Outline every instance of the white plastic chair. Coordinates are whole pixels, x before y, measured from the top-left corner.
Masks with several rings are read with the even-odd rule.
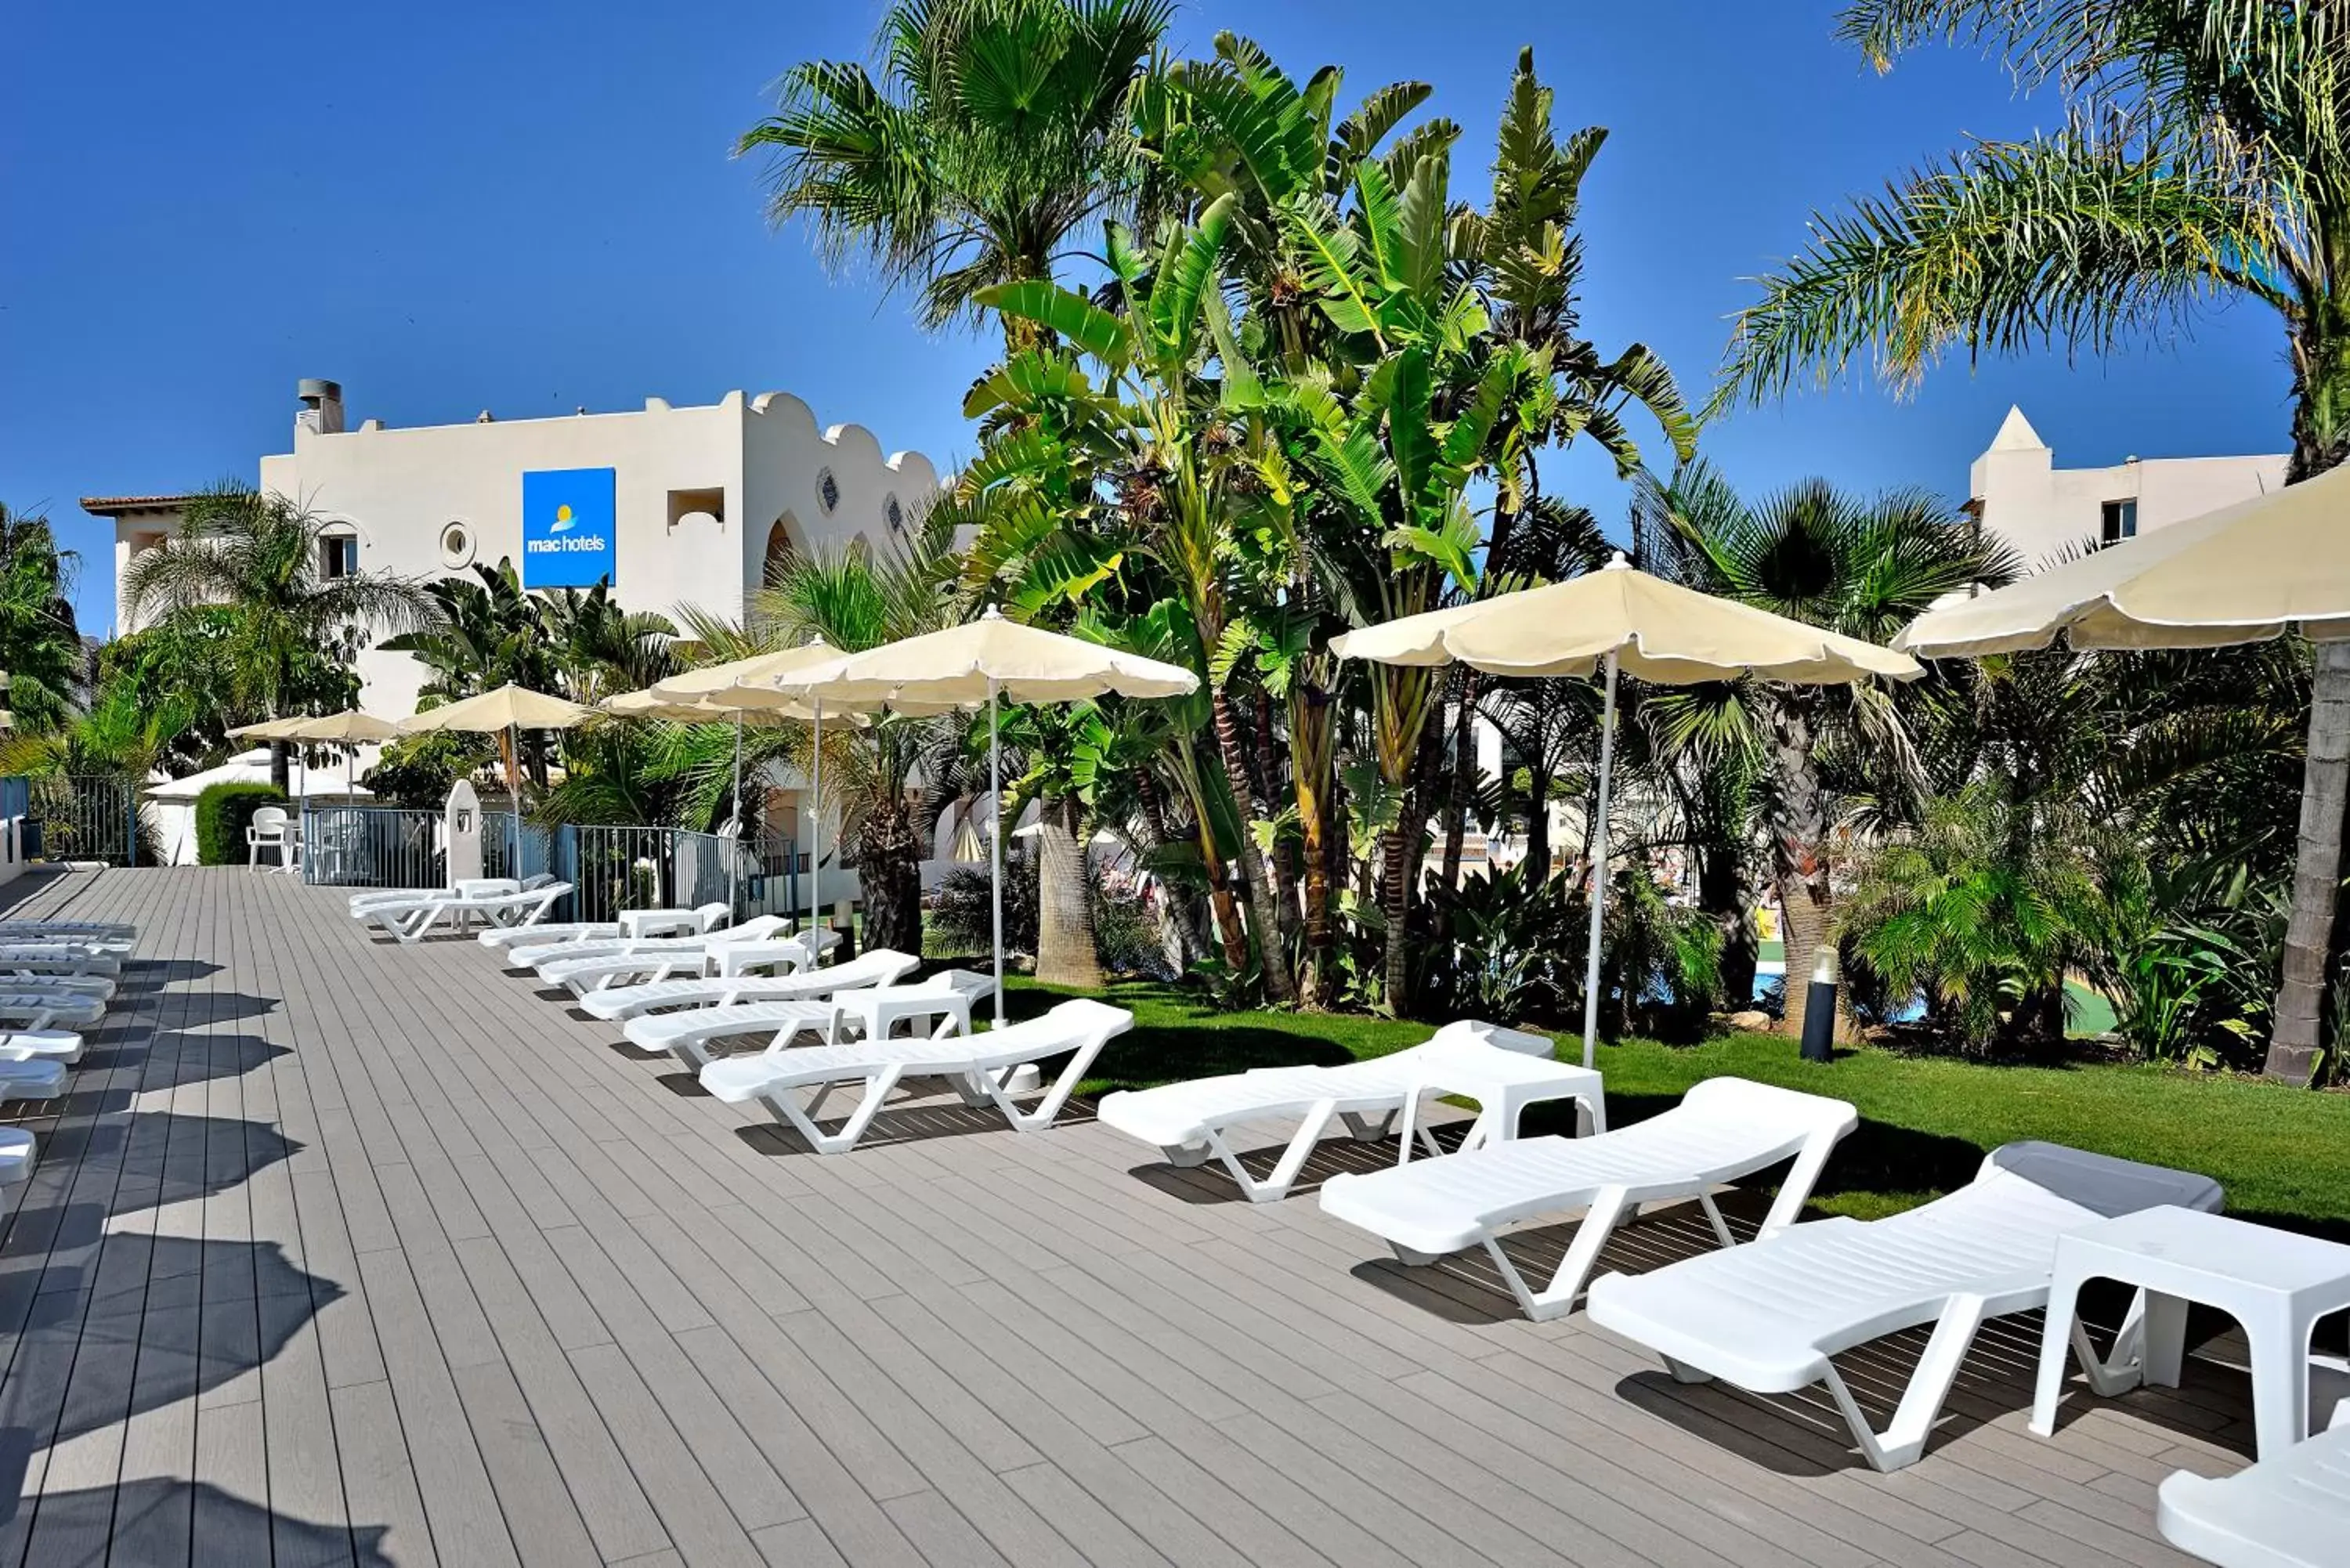
[[[273,850],[278,857],[278,869],[288,869],[297,864],[294,856],[295,838],[287,813],[283,807],[262,806],[254,812],[246,831],[249,871],[257,867],[259,857],[264,849]]]

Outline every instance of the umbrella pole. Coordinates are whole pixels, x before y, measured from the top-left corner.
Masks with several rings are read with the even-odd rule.
[[[1598,1020],[1603,916],[1607,888],[1607,835],[1618,662],[1617,651],[1607,654],[1598,787],[1593,834],[1589,935],[1586,979],[1586,1001],[1583,1033],[1583,1065],[1587,1069],[1594,1065]]]
[[[810,862],[809,906],[811,930],[823,930],[820,892],[821,836],[821,793],[822,773],[821,752],[821,701],[820,698],[814,701],[812,729],[813,776],[808,815],[809,858]]]
[[[521,759],[519,752],[518,725],[509,724],[509,782],[512,811],[507,869],[511,872],[518,871]]]
[[[743,826],[743,815],[741,808],[743,718],[742,711],[738,708],[735,714],[733,766],[732,794],[732,815],[736,830],[729,857],[730,880],[730,907],[740,919],[739,888]]]
[[[999,1028],[1004,1027],[1003,907],[1002,886],[1003,820],[1003,805],[1000,794],[1000,754],[997,717],[997,686],[992,676],[988,683],[990,734],[990,791],[996,819],[992,838],[992,907],[995,1024]]]

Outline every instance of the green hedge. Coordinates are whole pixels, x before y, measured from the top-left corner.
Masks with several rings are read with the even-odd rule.
[[[195,827],[200,863],[206,866],[245,864],[249,855],[245,835],[254,813],[265,805],[286,805],[288,798],[284,792],[267,784],[230,782],[210,785],[200,793],[195,805]]]

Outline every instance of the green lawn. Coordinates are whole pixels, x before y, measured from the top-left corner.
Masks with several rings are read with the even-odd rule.
[[[1848,1099],[1864,1118],[1831,1163],[1814,1206],[1825,1211],[1870,1216],[1907,1207],[1970,1180],[1986,1150],[2012,1139],[2040,1138],[2209,1173],[2225,1185],[2231,1212],[2350,1240],[2350,1096],[2312,1094],[2247,1080],[2138,1066],[2014,1067],[1909,1057],[1871,1048],[1845,1052],[1831,1064],[1804,1064],[1788,1039],[1740,1033],[1691,1048],[1638,1042],[1602,1047],[1597,1064],[1607,1077],[1610,1122],[1624,1126],[1670,1106],[1690,1084],[1728,1073]],[[1219,1012],[1168,986],[1131,982],[1113,986],[1109,999],[1136,1012],[1138,1027],[1104,1054],[1088,1093],[1265,1065],[1337,1062],[1398,1049],[1425,1038],[1428,1026],[1355,1016]],[[1016,981],[1015,1014],[1040,1012],[1049,992]]]

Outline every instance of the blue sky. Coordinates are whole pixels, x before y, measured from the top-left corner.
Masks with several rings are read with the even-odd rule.
[[[87,630],[111,622],[110,534],[76,507],[78,495],[172,490],[255,472],[258,455],[286,448],[297,377],[339,379],[352,414],[398,425],[631,407],[777,387],[945,463],[970,451],[959,398],[989,356],[983,337],[927,337],[865,278],[827,279],[804,233],[766,228],[754,166],[726,156],[779,72],[802,57],[864,56],[878,4],[464,5],[196,6],[131,4],[17,7],[9,26],[10,83],[0,118],[0,501],[47,510],[86,556],[78,595]],[[1801,244],[1806,216],[1969,136],[2012,136],[2058,116],[2051,100],[2017,100],[1997,67],[1957,51],[1929,51],[1879,79],[1831,38],[1834,6],[1655,0],[1631,6],[1194,0],[1178,16],[1179,39],[1201,52],[1219,27],[1250,31],[1298,76],[1328,60],[1347,67],[1347,100],[1399,77],[1430,80],[1435,111],[1464,124],[1455,189],[1476,188],[1516,48],[1532,43],[1565,125],[1606,124],[1612,137],[1586,189],[1587,329],[1603,348],[1645,339],[1701,395],[1751,275]],[[1742,413],[1708,432],[1706,450],[1744,486],[1765,487],[1816,472],[1861,489],[1921,483],[1962,500],[1968,462],[2017,400],[2067,465],[2147,456],[2284,450],[2287,379],[2272,320],[2246,308],[2119,359],[1951,364],[1905,401],[1870,384]],[[1625,494],[1602,464],[1569,462],[1565,488],[1607,520],[1622,516]]]

